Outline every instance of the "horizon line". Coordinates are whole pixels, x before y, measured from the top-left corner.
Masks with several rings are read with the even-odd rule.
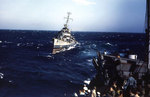
[[[104,33],[102,32],[107,33],[147,33],[145,32],[131,32],[117,31],[70,31],[73,32],[81,32],[86,33],[84,32],[90,33],[88,32],[100,33]],[[23,31],[21,30],[28,31],[55,31],[56,32],[61,30],[40,30],[26,29],[0,29],[1,30],[14,30],[18,31],[16,30],[20,31],[18,30]]]

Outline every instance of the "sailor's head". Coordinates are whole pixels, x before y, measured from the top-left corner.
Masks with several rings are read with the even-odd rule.
[[[131,71],[129,74],[129,77],[133,76],[132,75]]]
[[[120,55],[117,55],[117,58],[120,59]]]
[[[96,90],[96,86],[94,86],[95,91]]]

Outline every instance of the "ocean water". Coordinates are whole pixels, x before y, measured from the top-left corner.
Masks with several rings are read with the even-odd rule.
[[[76,40],[81,44],[74,49],[63,52],[56,54],[52,54],[53,45],[52,42],[52,38],[56,35],[56,31],[36,31],[14,30],[0,30],[0,89],[0,97],[71,97],[74,92],[79,92],[77,91],[83,87],[83,81],[94,76],[96,72],[92,63],[92,58],[96,56],[97,51],[103,52],[106,49],[109,53],[124,52],[128,50],[138,55],[138,58],[144,60],[145,58],[145,33],[124,33],[90,32],[73,32]]]

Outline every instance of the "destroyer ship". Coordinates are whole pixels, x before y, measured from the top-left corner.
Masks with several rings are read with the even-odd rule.
[[[64,51],[68,49],[74,48],[78,43],[75,39],[71,34],[71,32],[69,28],[68,27],[69,20],[72,20],[72,18],[70,18],[71,13],[70,12],[66,13],[69,15],[66,17],[65,16],[66,20],[66,24],[65,22],[63,29],[62,27],[61,32],[60,30],[55,38],[53,38],[53,54],[57,53],[61,51]]]

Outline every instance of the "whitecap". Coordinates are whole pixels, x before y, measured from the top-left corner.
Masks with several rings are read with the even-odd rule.
[[[52,58],[52,56],[50,55],[45,56],[48,58]]]
[[[83,51],[81,52],[86,53],[87,53],[89,52]]]
[[[96,44],[92,44],[92,48],[93,46],[94,48],[98,46]]]
[[[18,39],[22,40],[24,38],[21,37]]]
[[[66,59],[63,60],[66,61]]]
[[[13,42],[4,41],[4,43],[11,43]]]
[[[89,85],[91,81],[89,78],[86,80],[84,80],[84,83]]]
[[[1,75],[3,76],[5,74],[1,73],[0,74]]]
[[[68,60],[71,62],[73,60]]]
[[[1,44],[3,42],[1,41],[0,41]]]
[[[38,46],[43,46],[43,44],[38,44]]]
[[[92,59],[89,59],[86,61],[91,62],[92,62]]]
[[[20,46],[21,44],[22,43],[17,43],[17,46]]]
[[[107,42],[106,45],[113,46],[111,43]]]
[[[54,59],[54,57],[50,55],[39,55],[38,53],[38,56],[43,57],[49,59]]]
[[[76,45],[68,47],[66,50],[65,48],[61,50],[63,51],[70,50],[75,48],[77,44]]]
[[[4,74],[2,73],[0,73],[0,79],[3,79],[4,78]]]
[[[82,44],[78,42],[77,45],[81,45]]]
[[[26,43],[27,46],[33,46],[33,42],[29,43]]]
[[[74,97],[78,97],[78,94],[76,92],[72,95],[74,95]]]
[[[36,48],[39,49],[39,47]]]

